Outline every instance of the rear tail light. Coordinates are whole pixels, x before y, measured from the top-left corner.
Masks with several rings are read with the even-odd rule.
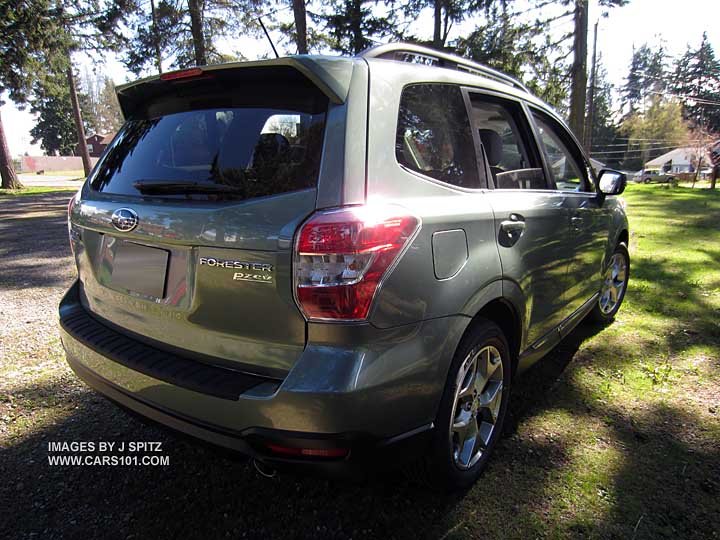
[[[67,215],[68,213],[67,220],[67,224],[69,241],[71,250],[73,254],[75,253],[73,239],[73,234],[71,218],[73,209],[76,203],[77,195],[76,193],[70,200],[68,204]]]
[[[267,446],[270,451],[276,454],[280,454],[290,457],[305,457],[328,458],[345,458],[350,452],[348,448],[303,448],[283,446],[269,443]]]
[[[403,208],[389,205],[377,206],[368,205],[351,207],[316,213],[303,225],[298,234],[295,247],[294,274],[296,297],[300,308],[309,319],[363,320],[367,317],[375,293],[379,285],[420,226],[420,220]]]

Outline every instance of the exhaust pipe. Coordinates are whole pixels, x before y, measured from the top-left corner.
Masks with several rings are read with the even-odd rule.
[[[259,474],[267,478],[272,478],[276,476],[276,470],[268,465],[256,459],[252,460],[254,467]]]

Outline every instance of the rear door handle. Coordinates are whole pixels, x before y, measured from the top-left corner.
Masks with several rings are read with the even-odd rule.
[[[501,231],[505,232],[511,235],[516,234],[521,234],[525,230],[526,226],[525,222],[523,221],[506,220],[506,221],[501,222],[500,227]]]
[[[500,230],[499,243],[504,247],[511,247],[519,240],[526,228],[524,217],[518,214],[511,214],[508,220],[505,220],[500,223]]]
[[[583,222],[583,218],[579,216],[574,216],[572,217],[571,218],[571,225],[574,230],[581,230],[582,228]]]

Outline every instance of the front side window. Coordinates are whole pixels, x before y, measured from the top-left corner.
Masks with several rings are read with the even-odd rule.
[[[536,152],[532,152],[532,147],[526,141],[527,126],[524,113],[518,103],[480,94],[471,95],[473,127],[477,129],[484,157],[489,166],[495,188],[500,189],[547,189],[546,179]]]
[[[536,112],[532,112],[538,131],[538,135],[544,150],[548,166],[558,190],[565,191],[591,191],[587,170],[581,165],[582,161],[578,157],[578,151],[572,151],[567,135],[562,132],[562,128],[550,119]]]
[[[466,109],[460,88],[454,85],[434,84],[417,84],[405,88],[401,98],[396,136],[396,155],[398,162],[406,168],[446,183],[465,188],[480,188],[475,150]]]

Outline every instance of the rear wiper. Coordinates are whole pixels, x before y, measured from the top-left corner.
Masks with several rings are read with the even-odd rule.
[[[184,194],[189,193],[207,194],[222,193],[243,194],[244,190],[239,187],[220,184],[212,184],[197,182],[163,181],[137,181],[133,183],[133,187],[142,193]]]

